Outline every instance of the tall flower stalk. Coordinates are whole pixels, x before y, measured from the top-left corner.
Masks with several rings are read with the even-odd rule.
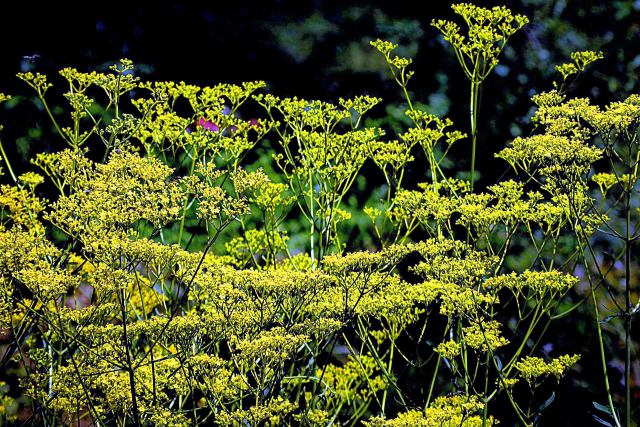
[[[478,123],[482,85],[485,80],[498,63],[498,57],[512,35],[528,23],[528,17],[521,15],[515,15],[507,8],[503,6],[497,6],[490,9],[480,7],[466,3],[452,5],[453,11],[463,19],[467,27],[466,32],[462,33],[461,29],[455,22],[444,20],[432,20],[432,25],[442,33],[445,40],[453,46],[457,59],[470,83],[470,129],[472,144],[470,178],[472,190],[475,182],[475,170]]]

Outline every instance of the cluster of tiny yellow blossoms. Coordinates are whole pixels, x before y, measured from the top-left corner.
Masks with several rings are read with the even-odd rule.
[[[501,336],[499,330],[500,324],[495,321],[486,321],[488,322],[475,323],[470,326],[463,329],[463,342],[470,348],[487,352],[489,351],[493,352],[499,348],[509,344],[509,341]]]
[[[364,424],[368,427],[401,427],[405,426],[428,427],[454,426],[473,427],[483,426],[483,418],[479,415],[482,411],[484,406],[478,397],[470,395],[458,395],[450,397],[439,397],[423,411],[413,410],[399,414],[396,418],[392,419],[374,418]],[[491,416],[485,421],[491,425],[495,422]]]
[[[527,357],[517,362],[514,366],[519,371],[519,375],[529,383],[534,383],[547,376],[554,376],[558,382],[568,369],[577,363],[580,358],[580,355],[564,355],[554,359],[547,363],[542,358],[536,357]]]
[[[578,52],[574,52],[570,55],[572,62],[563,64],[556,66],[556,69],[561,75],[564,81],[571,76],[575,75],[584,71],[588,65],[598,60],[603,58],[602,52],[586,51],[580,51]]]
[[[452,5],[453,11],[463,19],[468,26],[468,30],[465,35],[455,22],[444,20],[434,20],[431,24],[442,33],[445,40],[454,47],[456,55],[469,79],[483,80],[498,63],[498,56],[506,45],[510,37],[529,22],[526,16],[514,14],[507,8],[499,5],[489,9],[466,3]]]
[[[447,342],[440,343],[434,350],[441,356],[448,359],[451,359],[459,355],[461,351],[461,345],[454,341],[445,341]]]

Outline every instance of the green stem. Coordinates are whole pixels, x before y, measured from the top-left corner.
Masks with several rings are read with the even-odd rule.
[[[424,410],[426,411],[430,403],[435,384],[440,363],[442,357],[439,353],[438,355],[435,368],[434,373],[431,380],[429,391],[426,402]]]
[[[14,183],[17,183],[17,179],[11,167],[8,157],[5,152],[1,140],[0,141],[0,153],[2,156],[6,164]]]
[[[314,205],[314,201],[313,192],[314,192],[313,185],[313,175],[309,172],[309,204],[310,218],[309,216],[310,224],[309,236],[310,246],[311,268],[315,270],[314,235],[315,231]]]
[[[631,297],[631,288],[630,284],[631,276],[631,208],[630,202],[631,194],[629,190],[626,197],[626,228],[625,251],[625,342],[625,419],[627,427],[631,427],[631,349],[631,318],[632,314]],[[629,181],[631,180],[631,176],[629,176]]]
[[[58,124],[58,123],[45,100],[44,96],[42,93],[38,92],[39,98],[41,101],[46,112],[53,124],[55,128],[58,133],[65,141],[66,142],[73,146],[73,144],[68,140]]]
[[[179,247],[181,244],[186,218],[188,208],[189,204],[189,198],[187,197],[184,204],[183,209],[178,236],[177,243]],[[193,175],[198,156],[197,150],[194,147],[194,156],[190,168],[189,176]]]
[[[470,180],[471,190],[473,190],[475,178],[475,164],[476,156],[477,134],[477,126],[479,95],[479,91],[481,83],[474,74],[471,81],[470,100],[470,120],[472,144],[472,154],[471,161]]]
[[[394,348],[395,346],[394,341],[392,338],[391,343],[389,361],[388,363],[387,370],[390,374],[391,373],[393,361],[394,353]],[[388,388],[385,388],[385,389],[383,393],[382,404],[382,414],[384,415],[385,413],[386,401],[388,393]]]
[[[591,292],[593,303],[599,347],[603,376],[605,383],[605,388],[607,395],[609,407],[615,423],[617,427],[619,427],[620,423],[616,415],[615,407],[614,406],[608,377],[606,361],[606,357],[603,340],[602,331],[599,319],[598,305],[596,299],[594,286],[591,287]]]
[[[536,305],[535,311],[534,311],[531,322],[529,325],[528,329],[523,338],[522,342],[518,348],[515,353],[505,367],[503,373],[508,376],[514,366],[516,361],[524,349],[528,340],[534,329],[537,323],[545,312],[540,312],[540,305]]]
[[[482,421],[482,426],[485,427],[487,426],[489,397],[488,399],[487,394],[488,396],[489,379],[490,353],[491,352],[487,352],[485,362],[485,373],[484,396],[484,403]],[[500,375],[499,371],[497,375]]]
[[[128,317],[125,304],[128,299],[126,295],[126,290],[123,289],[120,302],[122,318],[123,334],[127,369],[129,376],[131,399],[132,397],[132,416],[135,427],[140,427],[140,417],[137,400],[134,370],[131,355],[130,349],[131,342],[128,338],[127,329]]]

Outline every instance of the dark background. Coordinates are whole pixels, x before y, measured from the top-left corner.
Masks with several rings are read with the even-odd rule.
[[[388,77],[384,63],[367,42],[379,37],[400,43],[399,54],[415,57],[416,76],[410,85],[415,99],[428,105],[434,113],[451,117],[462,131],[468,128],[467,106],[468,84],[448,47],[429,24],[433,18],[452,18],[449,1],[426,1],[419,12],[412,1],[266,1],[254,2],[204,1],[108,2],[98,3],[5,1],[1,2],[0,91],[14,95],[29,94],[24,84],[13,76],[18,71],[38,70],[53,77],[61,67],[70,66],[83,70],[102,69],[123,57],[132,59],[147,79],[184,81],[200,85],[251,80],[265,80],[271,92],[281,96],[296,96],[334,101],[338,98],[364,94],[382,97],[387,108],[379,106],[372,114],[379,117],[401,116],[391,107],[401,101],[398,89]],[[553,66],[566,60],[573,50],[602,50],[606,56],[582,78],[575,94],[589,95],[602,104],[634,91],[638,83],[640,18],[640,1],[538,0],[505,1],[480,1],[475,3],[488,6],[505,4],[516,12],[528,15],[532,23],[515,36],[501,58],[501,64],[486,82],[481,106],[478,167],[485,176],[485,184],[493,183],[504,169],[504,163],[493,160],[493,154],[514,136],[529,132],[530,95],[549,88],[554,74]],[[465,163],[468,156],[465,150],[460,157]]]
[[[410,85],[414,97],[438,115],[451,117],[461,131],[468,131],[468,83],[450,50],[430,25],[432,18],[452,18],[449,1],[423,1],[419,12],[414,1],[301,1],[219,2],[215,1],[91,2],[72,4],[2,0],[0,7],[0,92],[18,96],[12,112],[0,111],[5,144],[11,156],[27,159],[32,152],[44,150],[52,141],[47,118],[29,103],[30,89],[14,76],[16,72],[34,70],[54,76],[61,67],[72,66],[82,70],[103,69],[123,57],[135,61],[138,73],[151,80],[172,80],[204,85],[251,80],[266,80],[270,92],[280,96],[297,96],[331,101],[365,93],[385,99],[372,114],[384,127],[397,128],[402,121],[400,93],[386,73],[385,65],[367,42],[378,37],[401,43],[400,54],[414,57],[416,76]],[[501,57],[500,65],[486,82],[481,106],[478,167],[482,177],[481,186],[493,184],[508,168],[492,156],[516,136],[530,133],[531,95],[551,87],[555,65],[566,61],[571,52],[584,49],[602,50],[606,58],[593,66],[570,93],[575,96],[590,96],[600,105],[637,91],[640,62],[640,0],[523,0],[504,2],[475,2],[487,6],[503,4],[530,17],[531,23],[516,35]],[[557,345],[553,353],[583,353],[580,368],[562,383],[542,425],[594,425],[592,401],[604,402],[598,359],[593,323],[588,313],[556,322],[546,338]],[[613,357],[610,364],[612,387],[617,394],[621,392],[621,362]],[[459,142],[452,166],[465,170],[469,146]],[[613,328],[606,330],[606,344],[613,351],[619,344],[619,336]],[[424,180],[419,169],[411,179]],[[636,393],[640,379],[635,379]]]

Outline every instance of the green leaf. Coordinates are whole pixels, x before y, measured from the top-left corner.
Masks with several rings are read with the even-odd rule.
[[[555,399],[555,392],[553,392],[549,398],[541,405],[538,411],[539,412],[543,412],[546,408],[550,406],[551,404]]]
[[[592,402],[593,405],[596,410],[603,412],[607,414],[612,415],[611,409],[608,406],[600,404],[594,401],[595,402]]]
[[[498,371],[502,371],[503,365],[501,360],[498,356],[494,356],[494,357]]]
[[[593,415],[593,418],[600,424],[609,427],[613,427],[613,425],[607,421],[595,415]]]

